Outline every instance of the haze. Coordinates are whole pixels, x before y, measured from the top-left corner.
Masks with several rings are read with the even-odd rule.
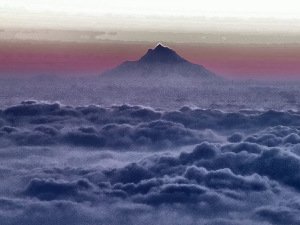
[[[239,1],[235,0],[223,1],[196,1],[192,0],[184,1],[139,1],[135,0],[125,1],[118,0],[108,1],[97,1],[93,0],[81,1],[58,0],[50,1],[3,0],[0,4],[0,44],[1,48],[0,57],[0,73],[6,75],[44,74],[77,75],[96,75],[127,60],[136,60],[158,42],[162,42],[176,50],[183,56],[194,63],[201,64],[226,77],[242,79],[254,78],[265,79],[298,79],[300,72],[299,60],[300,52],[300,10],[299,3],[293,0],[283,1]]]

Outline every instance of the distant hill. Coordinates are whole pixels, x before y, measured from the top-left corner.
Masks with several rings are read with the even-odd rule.
[[[195,78],[198,80],[219,80],[220,78],[214,73],[210,71],[201,65],[195,64],[190,62],[179,55],[173,50],[165,46],[159,44],[153,49],[149,49],[146,54],[136,61],[127,61],[116,67],[110,70],[106,71],[101,74],[101,77],[106,78],[128,80],[129,83],[131,78],[132,79],[138,80],[147,78],[159,81],[160,79],[165,80],[176,80],[177,78],[181,80],[187,78]]]

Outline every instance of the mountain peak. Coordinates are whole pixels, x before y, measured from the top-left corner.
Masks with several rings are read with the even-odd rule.
[[[142,57],[140,58],[139,62],[146,63],[178,63],[187,62],[186,60],[181,57],[173,50],[159,43],[154,49],[148,49],[147,53]]]
[[[158,43],[155,48],[154,50],[166,49],[170,49],[168,47],[163,45],[164,44]]]
[[[154,79],[154,81],[161,79],[169,82],[171,77],[173,79],[177,78],[181,81],[185,79],[187,80],[195,78],[198,79],[216,79],[217,77],[214,73],[208,70],[201,65],[194,64],[190,62],[178,55],[175,51],[168,47],[160,43],[159,43],[152,49],[148,49],[145,55],[136,61],[127,61],[123,63],[117,67],[103,73],[107,77],[125,79],[127,83],[132,78],[133,78],[132,82],[136,80],[143,79]]]

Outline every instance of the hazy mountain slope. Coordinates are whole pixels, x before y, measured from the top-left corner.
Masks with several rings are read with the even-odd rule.
[[[113,78],[128,79],[132,78],[136,79],[143,78],[143,79],[148,78],[153,78],[157,80],[165,78],[169,79],[170,78],[174,79],[178,78],[182,79],[187,78],[194,78],[202,80],[213,80],[218,78],[215,74],[207,69],[201,65],[194,64],[188,61],[180,56],[173,50],[160,44],[159,44],[153,49],[149,49],[146,54],[136,61],[127,61],[115,68],[105,72],[100,77],[109,78]]]

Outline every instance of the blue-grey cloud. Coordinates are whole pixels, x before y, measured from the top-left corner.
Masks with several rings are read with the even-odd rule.
[[[296,112],[258,111],[247,111],[230,113],[214,110],[193,109],[185,107],[177,111],[164,111],[138,106],[127,105],[107,107],[94,106],[72,107],[59,104],[42,103],[30,101],[0,111],[0,151],[1,157],[0,176],[3,182],[0,186],[0,191],[5,194],[0,195],[0,219],[4,225],[25,224],[65,224],[85,224],[89,225],[104,224],[185,224],[229,225],[276,224],[299,224],[300,205],[298,196],[300,191],[300,128],[300,115]]]

